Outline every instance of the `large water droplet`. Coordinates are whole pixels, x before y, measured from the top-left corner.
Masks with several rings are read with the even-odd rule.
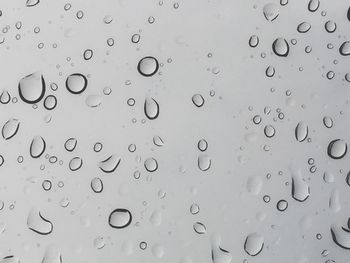
[[[310,188],[308,184],[305,180],[301,175],[299,170],[295,171],[292,171],[292,187],[291,191],[292,193],[292,197],[296,200],[300,202],[303,202],[308,199],[308,198],[310,194]]]
[[[4,125],[2,128],[2,136],[5,140],[9,140],[10,139],[16,135],[19,129],[20,123],[18,119],[9,119]]]
[[[346,249],[350,249],[350,230],[344,228],[334,224],[334,225],[331,226],[331,233],[333,241],[340,247]]]
[[[147,98],[145,99],[144,108],[144,112],[147,118],[151,120],[152,120],[156,119],[159,115],[159,105],[155,99],[151,98]]]
[[[272,49],[274,53],[278,56],[285,57],[287,57],[289,53],[289,45],[287,41],[283,38],[278,38],[273,42],[272,47]]]
[[[147,77],[153,76],[157,72],[159,68],[159,64],[156,58],[149,56],[142,58],[139,62],[137,68],[139,73],[144,76]]]
[[[303,122],[299,122],[296,127],[295,130],[295,136],[297,140],[297,141],[302,142],[307,138],[308,134],[308,126]]]
[[[45,81],[43,77],[40,73],[36,72],[36,73],[31,74],[21,79],[18,85],[18,89],[20,98],[25,102],[31,104],[37,103],[44,97],[46,89]]]
[[[267,3],[263,8],[263,13],[266,20],[270,21],[274,21],[279,15],[279,10],[278,5],[277,5],[273,3]]]
[[[0,263],[20,263],[20,260],[16,257],[12,255],[8,256],[7,256],[1,259]]]
[[[109,216],[108,222],[111,227],[120,229],[129,226],[132,221],[132,216],[130,211],[126,209],[120,208],[119,208],[112,211]]]
[[[247,254],[251,256],[255,256],[259,254],[263,249],[264,245],[264,237],[257,233],[250,233],[246,238],[244,245],[244,249]]]
[[[86,89],[88,82],[86,77],[82,74],[78,73],[74,73],[74,74],[69,75],[66,80],[66,87],[68,91],[74,94],[78,94],[82,93]]]
[[[77,143],[77,139],[75,138],[70,138],[65,142],[64,146],[67,151],[72,152],[76,147]]]
[[[116,154],[109,156],[108,158],[104,160],[99,163],[99,167],[102,171],[106,173],[110,173],[114,172],[119,165],[121,160]]]
[[[346,41],[342,43],[339,49],[340,54],[344,56],[346,56],[350,55],[350,41]]]
[[[30,154],[32,158],[39,158],[44,152],[46,148],[46,143],[44,139],[40,136],[35,136],[32,141],[30,145]]]
[[[29,213],[27,219],[27,224],[28,228],[37,233],[42,235],[46,235],[51,233],[53,229],[53,224],[47,219],[42,216],[40,210],[36,208],[32,208]]]
[[[336,139],[336,140],[331,141],[328,146],[327,151],[328,156],[334,159],[339,159],[343,158],[346,154],[347,152],[347,145],[344,141],[340,139]]]

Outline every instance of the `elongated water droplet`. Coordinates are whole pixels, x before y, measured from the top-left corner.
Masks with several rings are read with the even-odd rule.
[[[20,123],[18,119],[9,119],[4,125],[2,128],[2,136],[5,140],[9,140],[10,139],[16,135],[19,129]]]
[[[199,94],[196,94],[192,96],[192,100],[193,104],[197,107],[201,107],[203,106],[205,101],[204,100],[203,96]]]
[[[197,146],[199,150],[203,152],[207,150],[208,146],[208,142],[204,139],[200,139],[202,140],[199,140]]]
[[[16,257],[12,255],[8,256],[5,256],[5,257],[1,259],[0,263],[20,263],[20,262],[19,258]]]
[[[340,159],[344,157],[346,155],[347,151],[347,145],[344,141],[340,139],[336,139],[336,140],[331,141],[328,146],[327,151],[328,156],[332,158],[333,159]]]
[[[305,33],[307,32],[311,29],[311,25],[307,22],[303,22],[299,24],[297,28],[297,31],[300,33]]]
[[[199,222],[195,222],[197,223],[194,223],[193,227],[194,231],[198,234],[205,234],[206,232],[206,227],[203,223]]]
[[[103,190],[103,183],[101,179],[97,177],[96,177],[91,180],[91,186],[92,190],[96,193],[101,193]]]
[[[308,184],[305,180],[301,175],[299,170],[295,171],[292,171],[292,187],[291,191],[292,193],[292,197],[296,200],[300,202],[303,202],[307,200],[310,195],[310,188]]]
[[[132,215],[130,211],[126,209],[122,208],[119,208],[112,211],[109,216],[108,222],[111,227],[114,228],[120,229],[129,226],[132,221]]]
[[[106,173],[110,173],[114,172],[119,165],[121,161],[121,158],[120,158],[115,154],[108,157],[108,158],[104,160],[99,163],[99,167],[102,171]]]
[[[308,134],[308,126],[303,122],[299,122],[296,127],[295,130],[295,136],[297,141],[302,142],[307,138]]]
[[[78,73],[73,73],[75,74],[72,74],[67,77],[65,85],[66,85],[67,90],[73,94],[79,94],[83,92],[84,92],[87,87],[88,82],[86,77],[82,74]]]
[[[333,121],[331,117],[327,116],[326,115],[323,119],[323,123],[326,128],[332,128],[333,126]]]
[[[44,97],[46,89],[46,86],[44,78],[40,73],[36,72],[36,73],[31,74],[23,78],[19,81],[18,88],[20,98],[26,103],[32,104],[37,103]]]
[[[320,5],[320,1],[318,0],[310,0],[308,4],[308,9],[310,12],[314,12],[318,10],[316,9],[318,9]]]
[[[29,7],[33,7],[40,3],[40,0],[27,0],[26,2],[26,6]]]
[[[151,98],[147,98],[145,99],[144,108],[144,112],[147,118],[151,120],[152,120],[156,119],[159,115],[159,106],[158,102],[155,99]]]
[[[263,249],[264,245],[264,237],[257,233],[250,233],[246,238],[244,245],[244,249],[247,254],[251,256],[255,256],[259,254]]]
[[[287,41],[283,38],[278,38],[273,42],[272,47],[272,49],[274,53],[278,56],[285,57],[287,57],[289,53],[289,45]]]
[[[138,72],[143,76],[148,77],[150,77],[157,73],[157,72],[159,68],[159,64],[156,58],[149,56],[142,58],[139,62],[137,68]]]
[[[44,152],[46,148],[46,143],[44,139],[40,136],[35,136],[32,141],[30,145],[30,154],[32,158],[39,158]]]
[[[35,208],[32,208],[29,213],[27,219],[27,224],[28,228],[35,232],[39,234],[44,235],[50,234],[53,230],[53,225],[49,220],[42,216],[42,215],[39,209]]]

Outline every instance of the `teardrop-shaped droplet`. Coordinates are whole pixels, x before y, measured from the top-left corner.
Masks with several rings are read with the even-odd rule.
[[[20,262],[19,258],[16,257],[12,255],[8,256],[6,256],[0,260],[0,263],[20,263]]]
[[[143,76],[148,77],[150,77],[157,73],[157,72],[159,68],[159,64],[156,58],[149,56],[142,58],[139,62],[137,68],[138,72]]]
[[[302,177],[299,170],[295,172],[293,172],[292,179],[292,187],[291,191],[292,193],[292,197],[296,200],[300,202],[303,202],[307,200],[310,195],[310,188],[308,184]]]
[[[263,13],[266,20],[270,21],[274,21],[279,15],[279,10],[278,5],[277,5],[273,3],[267,3],[263,8]]]
[[[44,97],[46,89],[46,86],[45,81],[43,77],[40,73],[36,72],[36,73],[31,74],[23,78],[19,81],[18,88],[20,98],[26,103],[33,104],[37,103]]]
[[[287,57],[289,53],[289,45],[287,41],[283,38],[278,38],[273,42],[272,47],[272,49],[274,53],[278,56],[285,57]]]
[[[85,60],[90,60],[91,59],[93,55],[93,51],[90,49],[86,49],[84,52],[83,56]]]
[[[340,54],[344,56],[346,56],[350,55],[350,41],[346,41],[342,43],[339,49]]]
[[[96,193],[101,193],[103,190],[103,183],[101,179],[97,177],[96,177],[91,180],[91,186],[92,190]]]
[[[308,4],[308,9],[310,12],[314,12],[318,10],[316,9],[318,9],[320,5],[320,1],[318,0],[310,0]]]
[[[209,156],[205,154],[201,154],[203,155],[199,155],[198,160],[198,167],[201,171],[205,171],[209,170],[209,169],[211,166],[211,160]]]
[[[273,77],[275,73],[275,68],[272,66],[268,66],[265,72],[266,76],[269,77]]]
[[[130,211],[126,209],[120,208],[119,208],[112,211],[109,216],[108,222],[111,227],[120,229],[129,226],[132,221],[132,215]]]
[[[161,137],[156,135],[156,136],[153,137],[153,142],[156,146],[161,147],[164,145],[164,141],[163,140]]]
[[[49,245],[46,249],[42,260],[41,263],[62,263],[62,258],[61,253],[59,249],[53,245]]]
[[[77,139],[75,138],[70,138],[65,142],[64,146],[67,151],[72,152],[76,147],[77,143]]]
[[[69,75],[66,80],[66,86],[67,90],[73,94],[79,94],[83,92],[84,92],[87,87],[88,82],[86,77],[82,74],[78,73],[74,73],[74,74]]]
[[[104,160],[99,163],[99,167],[102,171],[106,173],[110,173],[114,172],[119,165],[121,160],[118,156],[114,154],[114,155],[109,156],[108,158]]]
[[[259,37],[256,35],[252,35],[249,39],[249,46],[253,48],[257,47],[259,43]]]
[[[75,157],[71,159],[69,163],[69,168],[71,171],[75,171],[79,170],[82,166],[83,164],[83,160],[79,157]]]
[[[198,234],[205,234],[206,232],[206,227],[203,223],[199,222],[195,222],[197,223],[194,223],[193,227],[194,231]]]
[[[147,118],[151,120],[152,120],[156,119],[159,115],[159,105],[157,101],[155,99],[151,98],[146,98],[144,105],[144,112]]]
[[[337,245],[342,248],[346,249],[350,249],[350,230],[348,230],[335,224],[331,226],[331,232],[332,238],[336,245]]]
[[[303,122],[299,122],[296,127],[295,130],[295,136],[297,141],[302,142],[307,138],[308,134],[308,126]]]
[[[32,208],[29,213],[27,219],[27,225],[29,229],[37,233],[42,235],[46,235],[51,233],[53,229],[53,224],[47,219],[43,217],[39,209],[35,208]]]
[[[16,135],[19,129],[20,123],[18,119],[9,119],[4,125],[2,128],[2,136],[5,140],[9,140],[10,139]]]
[[[255,256],[259,254],[263,249],[264,245],[264,237],[257,233],[250,233],[246,238],[244,245],[244,249],[247,254],[251,256]]]
[[[297,31],[300,33],[305,33],[307,32],[311,29],[311,25],[307,22],[303,22],[299,24],[297,28]]]
[[[30,145],[30,154],[32,158],[39,158],[44,152],[46,148],[46,143],[44,139],[40,136],[35,136],[32,141]]]
[[[201,107],[203,106],[205,101],[204,100],[203,96],[199,94],[196,94],[192,96],[192,100],[193,104],[197,107]]]
[[[10,102],[11,98],[11,97],[8,91],[7,90],[3,90],[0,96],[0,102],[3,104],[8,104]]]
[[[86,98],[85,102],[88,107],[94,108],[100,106],[102,102],[102,97],[99,95],[90,95]]]
[[[28,7],[32,7],[40,3],[40,0],[27,0],[26,3],[27,8]]]
[[[328,156],[334,159],[339,159],[343,158],[346,154],[347,152],[347,146],[346,142],[340,139],[336,139],[336,140],[331,141],[328,146],[327,151]]]
[[[156,159],[152,157],[149,158],[148,158],[144,161],[144,165],[145,169],[149,172],[153,172],[157,170],[158,168],[158,163]]]

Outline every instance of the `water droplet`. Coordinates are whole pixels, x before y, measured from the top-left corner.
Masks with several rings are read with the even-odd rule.
[[[2,91],[2,92],[0,96],[0,102],[3,104],[8,104],[10,102],[11,98],[11,97],[8,91],[6,90]]]
[[[331,117],[327,116],[326,115],[323,119],[323,123],[326,128],[332,128],[333,126],[333,121]]]
[[[132,221],[132,216],[130,211],[126,209],[120,208],[119,208],[112,211],[109,216],[108,222],[111,227],[114,228],[120,229],[129,226]]]
[[[295,130],[295,136],[297,141],[302,142],[307,138],[308,134],[308,126],[303,122],[299,122],[296,127]]]
[[[264,239],[260,234],[256,233],[250,233],[246,238],[244,245],[244,249],[247,254],[251,256],[255,256],[259,254],[263,249],[264,245]]]
[[[20,263],[20,260],[16,257],[12,255],[8,255],[10,256],[7,256],[1,259],[0,263]]]
[[[273,77],[275,73],[275,68],[272,66],[268,66],[265,72],[266,76],[269,77]]]
[[[276,207],[277,207],[278,210],[282,212],[283,211],[285,211],[288,207],[288,202],[285,200],[279,200]]]
[[[69,138],[64,144],[65,149],[70,152],[72,152],[76,147],[77,143],[77,139],[75,138]]]
[[[203,106],[205,101],[204,100],[203,96],[199,94],[196,94],[192,96],[192,100],[193,104],[197,107],[201,107]]]
[[[266,125],[264,129],[264,133],[266,137],[271,138],[275,135],[275,128],[271,125]]]
[[[113,173],[119,165],[121,161],[121,158],[120,158],[115,154],[108,157],[108,158],[104,160],[99,163],[99,167],[103,172],[108,173]]]
[[[85,102],[87,106],[92,108],[100,106],[102,102],[102,97],[99,95],[90,95],[86,98]]]
[[[209,169],[211,166],[211,160],[208,155],[204,154],[200,155],[199,154],[198,161],[198,167],[201,171],[205,171],[209,170]]]
[[[62,263],[62,257],[60,252],[59,249],[52,245],[51,245],[46,248],[48,249],[46,249],[42,260],[41,263]]]
[[[9,140],[10,139],[16,135],[19,129],[20,123],[18,119],[9,119],[4,125],[2,128],[2,136],[5,140]]]
[[[257,47],[259,43],[259,37],[256,35],[252,35],[249,39],[249,46],[253,48]]]
[[[265,16],[266,20],[271,21],[271,22],[275,20],[279,15],[279,10],[278,5],[277,5],[273,3],[269,3],[265,5],[264,4],[263,10],[264,18]]]
[[[75,157],[71,159],[69,163],[69,168],[71,171],[75,171],[79,170],[82,166],[83,164],[83,160],[79,157]]]
[[[40,3],[40,0],[27,0],[26,2],[26,6],[29,7],[33,7]]]
[[[301,177],[300,171],[295,171],[297,172],[293,172],[292,177],[292,190],[291,188],[292,193],[292,197],[296,200],[300,202],[303,202],[307,200],[310,195],[310,188],[308,184],[305,180],[305,179]]]
[[[49,220],[42,216],[41,212],[40,210],[36,208],[32,208],[29,213],[27,219],[27,225],[29,229],[39,234],[44,235],[50,234],[53,230],[53,225]]]
[[[273,42],[272,47],[272,49],[274,53],[278,56],[285,57],[287,57],[289,53],[289,45],[287,41],[283,38],[278,38]]]
[[[160,136],[155,136],[154,135],[153,140],[154,145],[159,146],[157,147],[162,147],[164,144],[164,142]]]
[[[307,32],[311,29],[311,25],[307,22],[303,22],[299,24],[297,28],[297,31],[300,33],[305,33]]]
[[[334,224],[334,225],[331,226],[331,233],[333,241],[340,247],[346,249],[350,249],[350,230],[344,228]]]
[[[350,55],[350,41],[346,41],[342,43],[339,49],[340,54],[344,56],[346,56]]]
[[[155,158],[151,157],[145,160],[144,165],[145,169],[149,172],[153,172],[157,170],[158,168],[158,164]]]
[[[208,146],[208,144],[206,140],[205,139],[201,139],[200,141],[199,139],[197,146],[199,150],[203,152],[207,150]]]
[[[347,152],[347,145],[344,141],[340,139],[336,139],[336,140],[331,141],[328,146],[327,151],[328,156],[334,159],[339,159],[343,158],[346,154]]]
[[[194,231],[198,234],[205,234],[206,232],[206,227],[203,223],[199,222],[195,222],[197,223],[194,223],[193,227]]]
[[[320,1],[318,0],[310,0],[308,4],[308,9],[310,12],[314,12],[318,10],[316,9],[318,9],[320,5]]]
[[[32,158],[39,158],[44,152],[46,148],[46,143],[44,139],[40,136],[35,136],[32,141],[30,145],[30,154]]]
[[[159,106],[158,102],[155,99],[151,98],[147,98],[145,99],[144,108],[144,112],[147,118],[151,120],[152,120],[156,119],[159,115]]]
[[[45,109],[49,110],[53,110],[57,105],[57,99],[54,95],[51,95],[47,96],[44,100],[44,105]]]
[[[334,21],[330,20],[326,22],[325,25],[325,29],[328,33],[332,33],[336,31],[337,27],[336,23]]]
[[[153,76],[157,72],[159,68],[159,64],[156,58],[149,56],[142,58],[139,62],[137,68],[138,72],[143,76],[148,77]]]
[[[90,183],[92,190],[96,193],[101,193],[103,190],[103,183],[101,179],[97,177],[96,177],[91,180],[91,185]]]
[[[84,52],[83,56],[85,60],[90,60],[91,59],[93,55],[93,51],[90,49],[86,49]]]
[[[45,81],[43,77],[40,73],[36,72],[36,73],[31,74],[23,78],[19,81],[18,88],[20,98],[26,103],[32,104],[37,103],[44,97],[46,89],[46,86]]]
[[[67,90],[73,94],[79,94],[83,92],[86,88],[88,83],[87,78],[83,75],[79,73],[75,73],[68,76],[65,83]]]

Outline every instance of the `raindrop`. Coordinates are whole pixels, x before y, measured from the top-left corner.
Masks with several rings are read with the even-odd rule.
[[[334,159],[339,159],[343,158],[346,154],[347,152],[347,145],[344,141],[340,139],[336,139],[336,140],[331,141],[328,146],[327,151],[328,156]]]
[[[40,73],[36,72],[36,73],[31,74],[23,78],[19,81],[18,88],[20,98],[26,103],[33,104],[37,103],[44,97],[46,89],[45,81],[43,77]]]
[[[331,233],[333,241],[340,247],[344,249],[350,249],[350,230],[344,228],[337,225],[332,225],[331,228]]]
[[[65,149],[70,152],[72,152],[76,147],[77,143],[77,139],[75,138],[69,138],[64,144]]]
[[[108,222],[111,227],[120,229],[129,226],[132,221],[132,216],[130,211],[126,209],[120,208],[119,208],[112,211],[109,216]]]
[[[246,238],[244,245],[244,249],[247,254],[251,256],[255,256],[259,254],[263,249],[264,245],[264,239],[260,234],[256,233],[250,233]]]
[[[266,137],[271,138],[275,135],[275,128],[271,125],[266,125],[264,129],[264,133]]]
[[[2,136],[5,140],[9,140],[10,139],[16,135],[19,129],[20,123],[18,119],[10,119],[3,125],[2,130]]]
[[[318,9],[320,5],[320,1],[318,0],[310,0],[308,4],[308,9],[310,12],[314,12],[318,10],[316,9]]]
[[[278,56],[285,57],[287,57],[289,53],[289,45],[287,41],[283,38],[278,38],[273,42],[272,47],[272,49],[274,53]]]
[[[207,150],[208,146],[208,144],[206,140],[205,139],[201,139],[200,141],[199,139],[197,146],[199,150],[203,152]]]
[[[143,76],[148,77],[153,76],[157,72],[159,68],[159,64],[156,58],[149,56],[142,58],[139,62],[137,68],[138,72]]]
[[[119,165],[121,161],[121,157],[120,159],[116,154],[109,156],[108,158],[104,160],[99,163],[99,167],[102,171],[106,173],[110,173],[114,172]]]
[[[90,183],[92,190],[96,193],[101,193],[103,190],[103,183],[101,179],[97,177],[96,177],[91,180],[91,185]]]
[[[253,48],[257,47],[259,43],[259,37],[256,35],[252,35],[249,39],[249,46]]]
[[[44,152],[46,148],[46,143],[44,139],[40,136],[35,136],[32,141],[30,145],[30,154],[32,158],[39,158]]]
[[[276,207],[277,207],[278,210],[282,212],[283,211],[285,211],[288,207],[288,202],[285,200],[279,200]]]
[[[6,90],[2,91],[2,92],[0,96],[0,102],[3,104],[8,104],[10,102],[11,98],[11,97],[8,91]]]
[[[198,234],[205,234],[206,232],[206,227],[203,223],[199,222],[195,222],[197,223],[194,223],[193,227],[194,231]]]
[[[40,0],[27,0],[26,2],[26,6],[29,7],[33,7],[40,3]]]
[[[303,202],[308,199],[308,198],[310,194],[310,188],[308,184],[301,176],[299,171],[295,173],[294,173],[292,177],[292,190],[291,188],[292,193],[292,197],[296,200],[300,202]]]
[[[44,100],[44,105],[45,109],[49,110],[53,110],[57,105],[57,99],[54,95],[51,95],[47,96]]]
[[[199,94],[196,94],[192,96],[192,100],[193,104],[197,107],[201,107],[203,106],[205,101],[204,100],[203,96]]]
[[[83,163],[82,159],[79,157],[75,157],[71,159],[69,163],[69,169],[72,171],[76,171],[80,169],[82,167]]]
[[[82,93],[86,89],[87,85],[88,82],[86,77],[83,75],[79,73],[75,73],[68,76],[65,83],[67,90],[73,94],[78,94]]]
[[[102,102],[102,97],[99,95],[90,95],[86,98],[85,102],[87,106],[92,108],[100,106]]]
[[[164,144],[164,142],[160,136],[155,136],[154,135],[153,140],[154,145],[159,146],[157,147],[162,147]]]
[[[209,170],[209,169],[211,166],[211,160],[208,155],[204,154],[200,155],[199,154],[198,161],[198,167],[201,171],[205,171]]]
[[[333,121],[331,117],[327,116],[326,115],[323,119],[323,123],[326,128],[332,128],[333,126]]]
[[[48,249],[46,249],[42,260],[41,263],[62,263],[62,257],[60,251],[55,246],[51,245],[46,248]]]
[[[305,33],[307,32],[311,29],[311,25],[307,22],[303,22],[299,24],[297,28],[297,31],[300,33]]]
[[[27,225],[29,229],[39,234],[44,235],[50,234],[53,230],[53,224],[47,219],[42,216],[40,210],[36,208],[32,208],[29,213],[27,219]]]
[[[156,119],[159,115],[159,106],[158,102],[155,99],[151,98],[147,98],[145,99],[144,108],[144,112],[147,118],[151,120],[152,120]]]
[[[277,5],[273,3],[267,3],[263,8],[263,12],[265,19],[272,22],[273,21],[279,16],[279,12],[278,5]]]
[[[302,142],[307,138],[308,134],[308,126],[303,122],[299,122],[296,127],[295,130],[295,136],[297,141]]]
[[[144,161],[144,165],[145,169],[149,172],[153,172],[157,170],[158,168],[158,163],[156,159],[152,157],[149,158],[148,158]]]
[[[330,20],[326,22],[325,25],[325,29],[328,33],[332,33],[336,31],[337,27],[336,23],[334,21]]]
[[[266,76],[269,77],[273,77],[275,73],[275,68],[272,66],[268,66],[266,70],[265,71]]]
[[[20,263],[20,260],[16,257],[12,255],[8,255],[10,256],[7,256],[1,259],[0,262],[1,263]]]
[[[93,51],[90,49],[86,49],[84,52],[83,56],[85,60],[90,60],[91,59],[93,55]]]

